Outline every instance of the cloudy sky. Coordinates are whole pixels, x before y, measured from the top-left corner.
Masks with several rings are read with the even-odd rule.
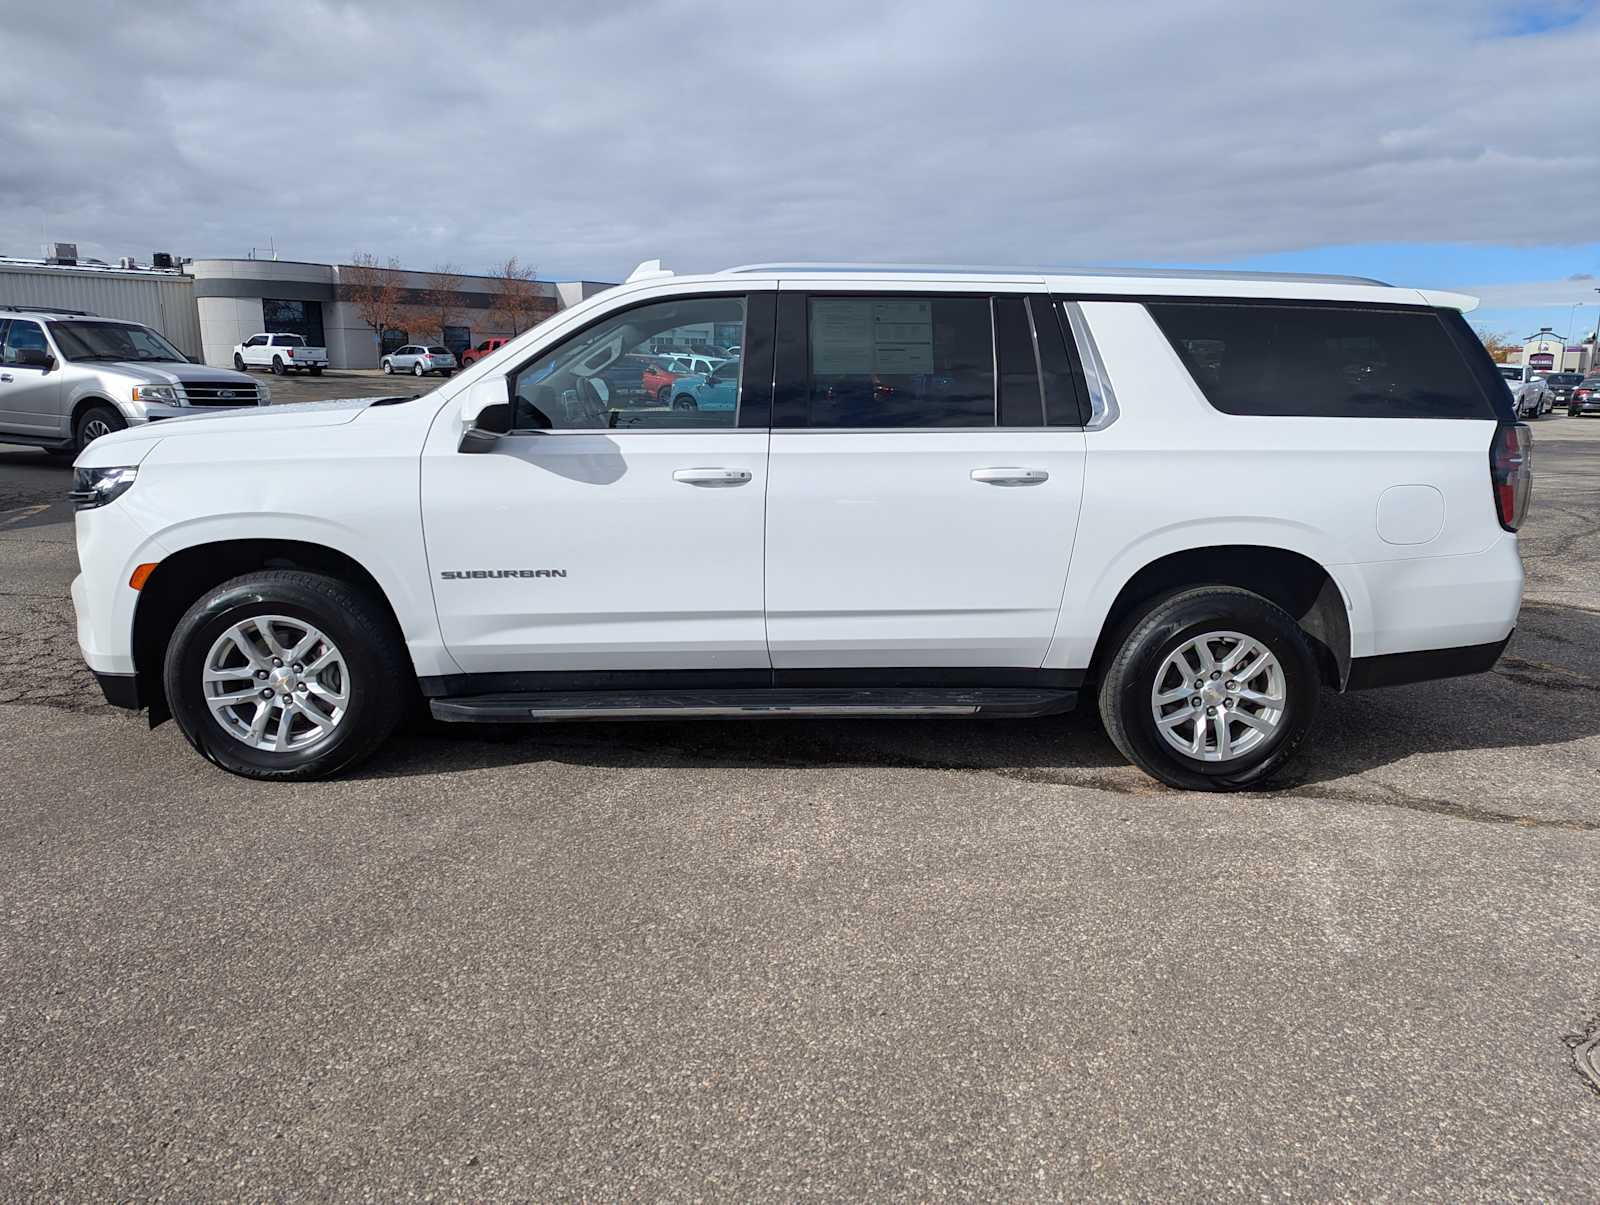
[[[969,263],[1218,265],[1338,271],[1479,292],[1486,306],[1475,319],[1520,336],[1537,327],[1591,329],[1600,315],[1599,7],[1595,2],[1471,0],[1178,0],[727,3],[680,0],[552,0],[454,5],[299,3],[0,1],[0,254],[37,255],[44,240],[77,241],[81,254],[235,256],[273,244],[284,259],[347,259],[359,249],[424,268],[448,261],[475,271],[515,253],[547,275],[616,280],[645,257],[684,271],[766,259],[853,259]]]

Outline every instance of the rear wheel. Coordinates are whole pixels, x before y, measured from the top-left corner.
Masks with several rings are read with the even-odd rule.
[[[657,401],[662,404],[667,404],[670,400],[670,386],[664,385],[657,390],[656,395]]]
[[[280,357],[274,356],[271,367],[273,374],[283,376],[286,372],[284,361]]]
[[[322,376],[323,369],[321,366],[312,366],[309,370],[312,376]]]
[[[296,570],[273,570],[249,574],[219,585],[193,604],[177,625],[164,657],[164,686],[171,710],[190,743],[210,761],[236,774],[265,779],[312,779],[336,774],[367,758],[393,731],[404,714],[407,670],[398,633],[375,599],[340,579]]]
[[[1122,628],[1119,646],[1103,677],[1099,695],[1100,712],[1111,741],[1133,764],[1166,784],[1183,789],[1229,791],[1260,786],[1289,760],[1312,726],[1322,685],[1316,659],[1304,634],[1291,616],[1263,597],[1241,589],[1211,585],[1156,599]]]
[[[81,451],[96,439],[127,427],[127,422],[116,409],[107,405],[95,405],[86,409],[78,418],[74,433],[74,444],[76,451]]]

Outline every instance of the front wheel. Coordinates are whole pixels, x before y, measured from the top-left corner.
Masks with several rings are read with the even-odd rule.
[[[1207,586],[1159,598],[1121,628],[1119,645],[1100,682],[1099,709],[1110,739],[1129,760],[1156,779],[1180,789],[1226,791],[1258,787],[1288,761],[1312,727],[1322,684],[1314,652],[1292,616],[1262,596],[1233,587]]]
[[[425,371],[420,361],[418,361],[413,364],[413,375],[419,378],[423,377],[425,375]]]
[[[254,572],[221,584],[196,601],[180,621],[164,654],[163,679],[168,704],[189,742],[210,761],[235,774],[262,779],[313,779],[338,773],[367,758],[395,730],[405,708],[407,671],[401,635],[375,599],[341,579],[295,569]]]
[[[236,352],[233,357],[233,361],[235,370],[241,372],[245,372],[247,367],[242,355]]]
[[[85,410],[78,418],[74,431],[74,447],[80,452],[96,439],[127,427],[127,422],[117,410],[110,406],[94,405]]]
[[[698,409],[697,402],[692,396],[686,395],[680,395],[673,401],[673,409],[677,411],[693,411]]]
[[[382,362],[382,372],[387,375],[392,375],[394,370],[391,360],[385,359]]]
[[[284,362],[281,358],[275,356],[272,361],[271,370],[274,375],[282,376],[286,374],[286,370]]]

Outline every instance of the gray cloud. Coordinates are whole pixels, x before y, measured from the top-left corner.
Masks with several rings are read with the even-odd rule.
[[[1225,259],[1326,244],[1421,241],[1545,244],[1593,241],[1600,149],[1548,120],[1567,88],[1600,54],[1600,22],[1589,18],[1537,36],[1506,38],[1516,13],[1490,1],[1292,5],[1256,0],[1205,10],[1171,0],[1132,4],[814,3],[780,6],[688,2],[478,4],[456,18],[448,5],[306,3],[59,6],[10,10],[0,105],[0,252],[35,254],[42,237],[77,239],[85,253],[236,255],[274,239],[285,258],[342,258],[359,248],[424,267],[447,259],[475,269],[514,253],[552,273],[612,276],[657,255],[681,270],[778,257],[1073,263]]]

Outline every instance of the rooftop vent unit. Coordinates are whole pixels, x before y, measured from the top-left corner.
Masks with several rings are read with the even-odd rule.
[[[171,270],[174,266],[174,260],[172,254],[167,252],[158,251],[152,254],[152,267],[158,269],[164,269]]]
[[[73,243],[56,242],[49,245],[46,260],[48,264],[67,266],[75,266],[78,261],[77,245]]]
[[[122,270],[132,270],[138,267],[135,257],[131,256],[123,256],[119,258],[119,265]]]

